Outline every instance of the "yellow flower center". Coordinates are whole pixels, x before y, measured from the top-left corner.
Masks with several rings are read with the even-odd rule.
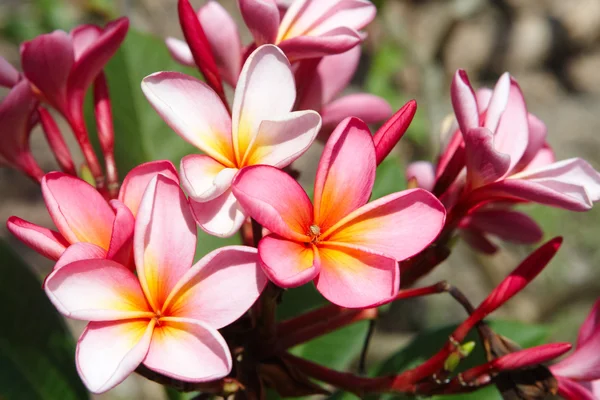
[[[319,242],[319,238],[321,234],[321,230],[319,226],[312,224],[309,228],[309,232],[308,230],[307,234],[311,239],[311,243],[315,244]]]

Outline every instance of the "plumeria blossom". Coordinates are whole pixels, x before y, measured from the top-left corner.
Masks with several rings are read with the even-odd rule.
[[[255,219],[272,233],[262,239],[258,247],[263,268],[272,281],[282,287],[295,287],[314,280],[318,290],[330,301],[344,307],[365,307],[388,302],[399,290],[399,269],[397,263],[423,250],[439,233],[444,223],[445,211],[440,202],[431,194],[421,189],[410,190],[389,195],[367,204],[375,180],[376,159],[373,139],[364,123],[354,117],[343,121],[332,134],[326,145],[319,164],[315,184],[313,205],[299,184],[287,174],[270,166],[256,166],[243,169],[234,180],[233,191],[244,209]]]
[[[600,399],[600,355],[598,351],[600,347],[600,300],[597,300],[580,329],[575,350],[564,359],[550,367],[551,371],[558,380],[559,384],[559,392],[566,400],[596,400]]]
[[[230,85],[234,87],[238,79],[242,66],[242,48],[240,36],[236,23],[226,10],[216,1],[210,0],[198,10],[197,16],[204,32],[212,53],[214,57],[221,77]],[[196,65],[192,52],[185,41],[171,37],[168,37],[165,42],[170,53],[176,61],[186,66],[195,67]]]
[[[291,60],[319,57],[327,55],[343,53],[354,47],[362,41],[362,35],[358,32],[372,21],[376,13],[376,7],[368,0],[294,0],[281,18],[277,2],[273,0],[237,0],[243,17],[254,38],[256,45],[269,43],[278,45]]]
[[[359,118],[368,124],[381,122],[392,116],[393,111],[388,102],[381,97],[365,93],[354,93],[339,97],[340,93],[348,86],[358,66],[361,50],[360,46],[356,46],[350,50],[341,54],[328,56],[315,60],[316,68],[311,61],[307,61],[296,69],[296,81],[301,83],[298,96],[296,108],[300,110],[311,109],[320,113],[323,121],[320,138],[326,139],[328,134],[345,118],[353,116]]]
[[[236,88],[231,118],[217,95],[203,82],[183,74],[172,72],[159,72],[143,79],[142,90],[151,104],[176,133],[206,154],[200,155],[188,155],[181,160],[181,178],[183,187],[188,194],[195,219],[203,230],[216,236],[230,236],[238,230],[248,215],[240,206],[230,187],[232,181],[240,169],[251,165],[264,164],[282,168],[289,165],[306,151],[314,140],[321,126],[321,117],[314,111],[291,111],[295,101],[296,93],[293,75],[288,61],[280,49],[272,45],[266,45],[257,49],[248,59],[243,68]]]
[[[232,368],[231,354],[226,342],[217,330],[235,321],[246,312],[259,296],[268,281],[259,268],[256,249],[242,246],[224,247],[211,253],[192,266],[196,244],[196,227],[185,197],[177,182],[158,174],[150,182],[142,198],[135,223],[134,254],[137,276],[127,267],[117,262],[97,257],[92,245],[80,243],[68,249],[59,260],[55,269],[45,281],[44,288],[50,299],[60,312],[69,318],[90,321],[78,342],[76,354],[77,369],[86,386],[94,393],[104,392],[121,382],[141,364],[163,375],[183,381],[200,382],[213,380],[226,376]]]
[[[176,169],[169,161],[157,161],[143,164],[133,169],[125,178],[117,199],[107,202],[96,189],[81,179],[59,172],[52,172],[45,175],[41,182],[43,196],[49,213],[59,232],[42,227],[15,216],[10,217],[7,222],[8,230],[24,243],[40,254],[53,260],[58,260],[69,246],[76,243],[86,243],[95,245],[101,250],[103,257],[115,260],[125,265],[130,264],[134,219],[137,214],[142,195],[148,183],[155,176],[159,174],[178,182]]]

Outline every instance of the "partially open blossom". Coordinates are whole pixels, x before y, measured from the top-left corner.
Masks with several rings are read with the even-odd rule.
[[[219,71],[221,77],[231,86],[235,86],[242,66],[242,49],[240,37],[236,23],[226,10],[216,1],[210,0],[198,10],[197,16],[204,32]],[[189,46],[186,42],[172,37],[168,37],[165,42],[170,53],[177,62],[194,68],[196,65],[194,58]]]
[[[158,174],[177,180],[177,174],[173,165],[167,161],[157,161],[143,164],[133,169],[126,177],[120,191],[118,200],[106,201],[96,189],[81,179],[59,172],[52,172],[45,175],[41,182],[43,196],[49,213],[59,232],[42,227],[15,216],[10,217],[6,223],[9,231],[27,245],[47,258],[57,260],[71,244],[83,242],[92,244],[101,248],[106,257],[128,265],[130,260],[134,220],[143,193],[149,181]]]
[[[300,64],[296,70],[296,80],[299,86],[297,104],[295,108],[299,110],[310,109],[319,112],[323,120],[320,138],[325,139],[343,119],[353,116],[359,118],[368,124],[381,122],[392,116],[393,111],[388,102],[381,97],[365,93],[354,93],[339,97],[340,93],[347,87],[356,71],[359,62],[361,51],[360,46],[356,46],[349,51],[336,55],[327,56],[315,61],[317,65],[312,65],[312,60]],[[305,68],[309,69],[303,74],[302,72]]]
[[[159,72],[143,79],[142,90],[152,105],[168,124],[183,138],[203,151],[204,155],[188,155],[181,160],[181,174],[182,184],[189,196],[195,219],[202,229],[217,236],[230,236],[238,230],[248,215],[240,206],[229,186],[240,169],[251,165],[264,164],[282,168],[289,165],[306,151],[318,133],[321,123],[319,115],[313,111],[301,111],[291,112],[296,96],[293,75],[288,61],[278,47],[266,45],[257,49],[248,59],[243,68],[236,89],[231,118],[215,93],[205,83],[186,75],[173,72]]]
[[[254,37],[255,43],[259,45],[269,43],[278,45],[291,60],[310,58],[342,53],[352,48],[361,42],[362,37],[359,31],[372,21],[376,13],[376,7],[368,0],[294,0],[281,18],[277,2],[273,0],[238,0],[239,5],[243,18]]]
[[[417,104],[415,100],[410,100],[391,116],[377,131],[373,137],[376,153],[376,161],[378,165],[384,160],[398,143],[406,132],[415,115],[417,108]]]
[[[31,121],[34,112],[38,102],[31,92],[29,85],[26,81],[19,81],[10,91],[0,104],[0,165],[11,167],[22,171],[33,179],[37,181],[41,180],[44,174],[32,155],[29,144],[29,138],[32,130]]]
[[[281,287],[295,287],[314,280],[318,290],[333,303],[346,307],[366,307],[387,302],[395,296],[399,288],[399,270],[397,262],[412,256],[424,249],[439,234],[444,222],[445,210],[438,200],[428,192],[418,189],[391,194],[367,204],[374,183],[376,166],[375,149],[372,137],[366,125],[358,119],[350,118],[343,121],[332,134],[326,145],[318,167],[313,205],[299,184],[287,174],[272,167],[258,166],[243,169],[234,180],[233,191],[244,209],[255,219],[271,232],[259,242],[259,253],[263,267],[271,280]]]
[[[78,342],[76,354],[77,369],[86,386],[94,393],[105,392],[121,382],[142,363],[148,368],[166,376],[183,381],[200,382],[213,380],[226,376],[232,368],[232,358],[226,342],[217,330],[235,321],[249,309],[263,290],[267,280],[260,270],[256,249],[239,246],[224,247],[211,253],[192,266],[196,245],[196,228],[185,197],[177,182],[158,174],[150,182],[143,196],[135,222],[134,251],[136,274],[120,263],[105,259],[98,259],[93,251],[86,251],[87,246],[80,244],[69,248],[58,262],[57,266],[46,280],[44,286],[49,298],[61,313],[71,318],[90,321]]]
[[[566,400],[596,400],[600,399],[600,354],[598,350],[600,347],[600,299],[594,305],[590,313],[580,328],[579,334],[574,352],[556,364],[550,366],[550,370],[558,380],[559,384],[559,392]]]

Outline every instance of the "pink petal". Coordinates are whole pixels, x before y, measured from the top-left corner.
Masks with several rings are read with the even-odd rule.
[[[481,252],[485,254],[494,254],[498,251],[498,247],[487,238],[483,232],[473,228],[469,227],[460,230],[460,234],[467,244],[477,251]]]
[[[324,232],[351,212],[364,205],[370,197],[375,177],[376,162],[375,149],[372,138],[367,126],[361,121],[355,118],[348,118],[338,125],[325,146],[319,164],[315,181],[314,198],[314,207],[315,223]]]
[[[358,66],[361,52],[360,46],[356,46],[344,53],[323,57],[319,62],[314,71],[302,79],[303,85],[299,90],[302,94],[298,99],[298,106],[295,108],[301,110],[310,109],[318,111],[326,104],[332,101],[350,82]]]
[[[115,214],[104,198],[91,185],[80,179],[58,172],[51,172],[44,176],[42,183],[42,191],[48,211],[59,231],[69,243],[83,242],[92,243],[108,250],[110,243]]]
[[[595,336],[600,335],[600,300],[597,300],[590,311],[584,322],[581,326],[577,340],[577,347],[581,347],[583,345],[589,340],[593,339]]]
[[[546,143],[535,155],[531,161],[527,164],[521,172],[527,171],[531,171],[536,170],[554,163],[556,160],[554,152],[547,143]],[[518,170],[518,168],[515,169]]]
[[[94,44],[99,38],[102,33],[102,29],[96,25],[88,24],[78,26],[69,32],[72,40],[74,52],[74,59],[77,60],[81,58],[82,54],[94,45]]]
[[[15,216],[11,216],[7,221],[7,228],[12,234],[29,247],[43,256],[56,261],[63,253],[69,244],[60,233],[48,229],[31,223]]]
[[[115,261],[125,266],[129,266],[133,267],[133,257],[132,250],[135,219],[128,207],[117,199],[109,201],[111,206],[115,212],[115,216],[110,243],[106,257]]]
[[[149,348],[155,324],[154,320],[137,320],[98,322],[90,322],[78,341],[76,357],[77,367],[79,374],[87,388],[94,393],[102,393],[109,390],[121,382],[136,369],[146,356]]]
[[[162,318],[159,326],[155,327],[149,350],[143,362],[145,366],[161,374],[177,379],[189,382],[202,382],[215,380],[224,377],[231,371],[232,365],[231,355],[227,344],[218,331],[202,322],[183,318]]]
[[[247,216],[230,188],[220,196],[212,200],[205,202],[197,202],[192,199],[189,200],[190,207],[196,222],[202,230],[212,235],[220,237],[229,237],[235,234],[241,227]]]
[[[147,186],[154,177],[159,174],[164,176],[176,182],[180,181],[179,180],[176,169],[170,161],[163,160],[153,161],[142,164],[132,169],[125,177],[120,189],[118,199],[126,205],[130,210],[134,217],[137,215],[140,203]]]
[[[63,253],[58,261],[54,266],[53,270],[56,270],[74,262],[95,259],[106,259],[106,251],[103,249],[93,244],[80,242],[69,246]]]
[[[495,92],[489,88],[484,87],[476,90],[475,93],[477,103],[479,112],[481,114],[485,112],[489,106],[492,96]]]
[[[483,126],[492,132],[496,132],[501,118],[507,107],[511,86],[511,78],[508,73],[504,73],[498,81],[494,89],[488,102],[488,105],[485,112],[485,121]],[[479,106],[482,102],[481,95],[478,95],[477,100]]]
[[[310,147],[318,133],[321,126],[321,118],[318,113],[311,111],[296,111],[276,119],[268,120],[263,120],[259,127],[258,132],[251,143],[246,154],[246,158],[242,161],[243,165],[254,165],[261,164],[274,166],[278,168],[283,168],[289,165],[303,154]]]
[[[74,55],[73,44],[70,36],[66,33],[62,31],[55,31],[51,33],[41,35],[30,41],[24,42],[21,46],[21,58],[23,71],[28,80],[43,94],[44,98],[52,104],[57,109],[64,113],[67,105],[67,83],[69,75],[74,63]]]
[[[234,178],[238,171],[238,168],[227,168],[220,163],[209,156],[192,154],[182,158],[180,167],[183,187],[192,200],[199,202],[204,202],[212,200],[220,196],[229,189]]]
[[[380,97],[365,93],[357,93],[342,97],[324,106],[320,112],[323,119],[323,125],[332,129],[347,117],[355,117],[360,119],[367,124],[377,123],[387,119],[392,116],[393,110],[387,101]]]
[[[15,85],[9,92],[7,96],[0,103],[0,165],[2,164],[19,169],[33,177],[37,180],[41,178],[44,173],[35,161],[30,151],[29,140],[32,128],[30,122],[34,111],[38,102],[31,91],[30,85],[27,80],[22,80]]]
[[[246,313],[258,298],[265,287],[268,281],[259,264],[259,257],[255,248],[243,246],[228,246],[216,250],[205,256],[192,267],[182,278],[174,289],[170,298],[164,306],[163,314],[176,317],[187,318],[203,322],[215,329],[219,329],[232,323]]]
[[[196,227],[185,196],[178,184],[162,175],[156,175],[149,184],[142,199],[136,221],[134,237],[134,255],[137,274],[145,294],[153,309],[160,309],[162,305],[175,285],[192,265],[196,244]]]
[[[165,43],[170,54],[177,62],[185,66],[194,67],[196,66],[193,56],[189,47],[185,41],[171,37],[168,37],[165,39]]]
[[[0,86],[10,88],[14,86],[18,82],[20,78],[19,73],[4,57],[0,56]]]
[[[566,400],[597,400],[597,397],[584,386],[585,382],[576,382],[569,379],[556,376],[558,380],[558,394]],[[551,371],[553,370],[553,366],[551,366]]]
[[[238,3],[243,19],[254,38],[255,43],[259,46],[263,44],[271,43],[275,43],[279,27],[279,10],[274,0],[239,0]]]
[[[59,268],[55,268],[45,281],[44,288],[48,296],[59,312],[70,318],[91,321],[108,321],[142,317],[150,315],[148,307],[138,280],[134,274],[127,268],[111,260],[101,259],[91,259],[76,261],[66,264],[59,259]],[[78,246],[77,253],[65,252],[65,256],[71,259],[78,257],[85,251],[90,258],[98,255],[90,247],[84,248]]]
[[[394,258],[401,261],[418,253],[428,246],[438,235],[444,225],[445,217],[445,209],[436,197],[423,189],[413,189],[389,195],[374,201],[354,211],[322,235],[322,240],[329,242],[344,243],[359,246]]]
[[[465,143],[466,155],[467,179],[473,189],[494,182],[504,176],[508,170],[511,162],[510,155],[499,152],[495,149],[493,133],[486,128],[475,128],[463,133]]]
[[[316,287],[323,296],[333,303],[343,307],[354,308],[363,308],[376,306],[391,301],[399,290],[400,276],[397,262],[393,259],[373,252],[369,252],[362,249],[331,244],[319,245],[319,255],[321,263],[321,270],[315,281]]]
[[[345,27],[339,27],[327,32],[323,33],[319,36],[299,36],[284,40],[277,44],[290,60],[295,61],[311,58],[320,57],[343,53],[348,51],[361,43],[362,39],[359,33],[352,29]]]
[[[68,79],[68,90],[70,110],[71,114],[79,114],[83,113],[82,106],[86,90],[116,52],[124,40],[128,30],[129,25],[129,21],[125,16],[109,23],[102,31],[100,35],[94,43],[90,43],[76,60]]]
[[[204,83],[190,76],[175,72],[159,72],[142,79],[142,90],[150,103],[172,129],[184,139],[224,165],[234,167],[235,161],[231,139],[231,121],[228,113],[217,94]]]
[[[499,237],[502,239],[519,243],[530,244],[535,243],[541,240],[543,236],[543,232],[536,222],[527,215],[518,211],[508,210],[491,210],[479,210],[471,214],[469,218],[469,225],[482,231]]]
[[[285,288],[297,287],[309,282],[315,278],[320,271],[319,253],[315,246],[310,244],[292,241],[276,235],[270,234],[262,239],[259,243],[259,253],[262,266],[269,279],[279,286]]]
[[[528,118],[528,112],[522,92],[519,86],[515,80],[511,78],[508,103],[500,120],[498,127],[495,132],[494,145],[497,151],[510,155],[510,165],[509,170],[512,170],[517,164],[527,149],[529,137]]]
[[[241,69],[242,61],[241,43],[237,25],[227,11],[217,1],[209,1],[198,11],[198,16],[207,38],[217,65],[219,68],[223,79],[233,87],[235,87]]]
[[[474,92],[470,83],[467,75],[464,70],[457,70],[454,77],[451,88],[451,96],[453,108],[461,131],[464,134],[471,129],[480,127],[478,107]]]
[[[387,156],[397,144],[407,130],[417,110],[417,104],[415,100],[410,100],[395,113],[392,117],[388,119],[374,135],[373,138],[376,150],[377,164],[379,165]]]
[[[268,166],[255,166],[242,169],[234,181],[233,186],[233,192],[244,210],[253,218],[270,231],[291,240],[311,242],[307,234],[313,219],[312,206],[308,197],[302,188],[292,177],[278,169]]]
[[[516,171],[522,170],[523,168],[527,167],[540,151],[543,151],[545,143],[546,143],[547,131],[546,125],[539,119],[532,114],[528,114],[528,127],[529,135],[527,147],[520,160],[515,168]]]
[[[413,180],[415,180],[418,187],[430,191],[432,190],[435,183],[435,172],[433,166],[430,162],[424,161],[417,161],[408,165],[405,172],[407,181],[410,182]]]
[[[235,151],[237,162],[241,164],[253,139],[258,133],[262,121],[280,118],[290,112],[294,104],[296,93],[294,79],[290,64],[285,56],[278,47],[271,45],[263,45],[253,52],[246,61],[241,72],[234,97],[232,121],[233,144]]]

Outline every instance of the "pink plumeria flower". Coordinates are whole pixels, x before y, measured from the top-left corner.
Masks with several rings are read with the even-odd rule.
[[[458,71],[454,79],[451,92],[453,105],[464,144],[464,157],[466,168],[466,189],[474,192],[470,196],[473,201],[495,198],[530,201],[576,211],[583,211],[591,208],[593,202],[600,200],[600,174],[585,161],[579,158],[574,158],[557,162],[549,163],[550,158],[544,145],[545,127],[539,121],[535,121],[533,131],[543,129],[544,133],[538,132],[530,132],[530,119],[521,90],[516,82],[507,73],[501,77],[487,102],[477,99],[464,71]],[[479,106],[482,102],[488,104],[484,112],[480,112]],[[530,140],[532,135],[543,138],[541,140]]]
[[[28,82],[22,80],[14,86],[0,104],[0,165],[10,167],[22,171],[36,181],[40,181],[43,177],[44,173],[35,160],[31,152],[29,144],[29,138],[33,127],[32,120],[38,102],[31,91]]]
[[[286,173],[269,166],[256,166],[243,169],[234,180],[233,191],[245,210],[255,219],[272,233],[261,239],[258,248],[264,271],[274,283],[285,288],[299,286],[314,279],[317,288],[329,301],[344,307],[367,307],[388,302],[398,293],[400,276],[397,262],[417,254],[432,242],[441,230],[445,219],[445,210],[439,201],[430,193],[420,189],[409,190],[389,195],[367,204],[375,180],[376,158],[373,139],[366,125],[358,119],[350,118],[343,121],[332,134],[326,145],[319,163],[315,184],[313,205],[299,184]]]
[[[218,96],[203,82],[183,74],[172,72],[159,72],[143,79],[142,90],[152,105],[168,124],[183,138],[203,151],[206,155],[188,155],[181,160],[181,177],[183,187],[189,196],[195,219],[202,229],[211,234],[224,237],[233,235],[240,227],[247,216],[230,189],[231,182],[240,169],[251,165],[264,164],[282,168],[289,165],[304,153],[313,142],[321,126],[321,117],[314,111],[291,111],[295,101],[296,94],[293,76],[288,60],[276,46],[266,45],[257,49],[248,59],[243,68],[235,93],[231,118]]]
[[[597,300],[580,329],[575,351],[564,359],[550,367],[551,371],[558,380],[559,384],[559,394],[568,400],[600,400],[600,354],[598,350],[600,347],[600,300]]]
[[[81,179],[59,172],[52,172],[45,175],[41,182],[42,191],[47,209],[59,232],[32,223],[15,216],[10,217],[7,222],[8,230],[24,243],[40,254],[53,260],[58,260],[70,245],[81,242],[94,245],[103,256],[126,265],[130,263],[134,219],[137,214],[142,195],[151,179],[159,173],[177,181],[177,173],[174,166],[168,161],[156,161],[143,164],[133,169],[125,178],[117,199],[107,202],[96,189]]]
[[[276,0],[237,0],[243,17],[254,38],[256,45],[269,43],[278,45],[291,60],[319,57],[327,55],[343,53],[361,43],[362,37],[359,31],[374,19],[376,12],[375,6],[369,0],[296,0],[292,2],[282,18]]]
[[[354,93],[343,96],[338,96],[348,85],[357,69],[361,51],[360,46],[356,46],[350,50],[340,54],[323,57],[315,68],[308,62],[304,65],[300,65],[296,72],[296,81],[300,83],[296,109],[302,110],[311,109],[319,112],[323,121],[320,138],[326,139],[336,126],[344,119],[351,116],[357,117],[368,124],[381,122],[391,117],[394,112],[388,102],[381,97],[365,93]],[[307,69],[306,73],[302,72]]]
[[[78,342],[76,354],[77,369],[87,388],[94,393],[105,392],[121,382],[142,363],[151,370],[179,380],[194,382],[210,381],[226,376],[232,368],[231,354],[225,341],[217,330],[235,321],[246,312],[259,296],[268,281],[259,268],[256,249],[240,246],[225,247],[211,253],[192,266],[196,244],[196,227],[185,197],[177,182],[158,174],[151,181],[143,196],[135,222],[134,253],[137,276],[125,266],[112,260],[99,259],[87,244],[79,243],[68,249],[44,284],[47,295],[60,312],[69,318],[90,321]]]
[[[233,19],[225,9],[217,2],[211,0],[199,9],[197,15],[217,65],[220,74],[224,81],[233,87],[235,86],[242,67],[242,48],[241,41],[237,25]],[[170,53],[175,60],[184,65],[192,67],[197,67],[192,53],[188,45],[185,41],[171,37],[168,37],[165,42]]]

